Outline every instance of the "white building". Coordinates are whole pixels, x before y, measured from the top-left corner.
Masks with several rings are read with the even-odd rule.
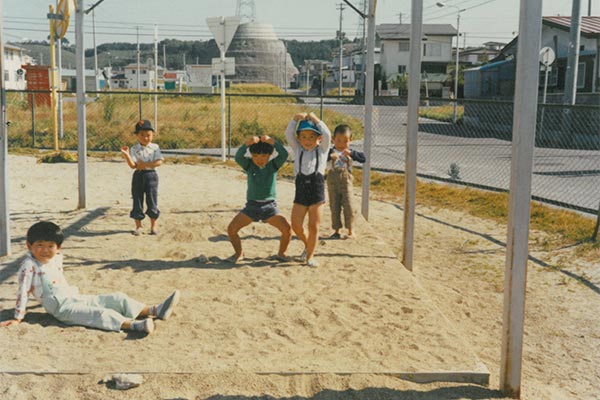
[[[33,64],[33,58],[25,54],[24,49],[8,44],[4,44],[4,72],[5,88],[11,90],[26,90],[25,72],[21,66],[27,64]]]
[[[132,63],[124,67],[124,72],[127,83],[127,88],[136,90],[153,89],[155,80],[155,70],[153,65],[147,63],[143,64]],[[164,68],[159,66],[157,67],[158,75],[158,85],[160,89],[162,86],[162,76],[164,72]],[[138,85],[138,69],[139,71],[139,88]]]
[[[400,74],[409,73],[411,24],[381,24],[375,28],[381,51],[381,65],[385,74],[388,78]],[[433,74],[445,74],[448,64],[452,62],[452,42],[458,31],[450,24],[423,24],[422,51],[422,72]]]

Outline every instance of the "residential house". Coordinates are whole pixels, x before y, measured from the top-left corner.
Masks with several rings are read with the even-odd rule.
[[[345,43],[343,46],[342,61],[342,69],[343,83],[347,85],[356,83],[359,79],[359,75],[362,71],[363,59],[366,59],[366,49],[363,49],[361,43]],[[332,52],[332,70],[335,82],[338,82],[340,59],[339,47]],[[376,47],[374,51],[374,65],[380,64],[380,48]]]
[[[12,90],[25,90],[26,86],[25,75],[25,70],[21,67],[24,65],[33,63],[33,59],[29,55],[25,54],[25,50],[16,46],[8,44],[4,44],[4,75],[5,89]]]
[[[155,78],[155,69],[151,62],[143,64],[132,63],[125,66],[124,71],[125,77],[127,81],[127,88],[137,90],[154,89],[155,79],[158,79],[158,83],[159,89],[162,85],[162,76],[164,72],[164,68],[159,66],[157,68],[158,76]],[[139,88],[138,85],[138,72],[139,74]]]
[[[387,77],[391,77],[395,74],[409,73],[410,55],[410,46],[411,24],[381,24],[375,28],[381,51],[381,66]],[[421,71],[430,74],[445,74],[448,66],[452,61],[452,42],[458,31],[450,24],[423,24],[422,51],[422,62]]]
[[[111,89],[127,89],[128,87],[128,81],[126,76],[124,72],[117,72],[113,73],[110,79],[110,85]]]
[[[518,38],[517,36],[501,50],[499,55],[491,63],[478,68],[465,71],[465,94],[472,98],[512,98],[514,91],[514,85]],[[541,41],[541,47],[550,47],[557,57],[549,72],[547,90],[550,99],[553,93],[557,93],[556,100],[560,101],[564,91],[567,65],[570,42],[570,30],[571,18],[567,16],[543,17]],[[580,49],[577,76],[577,93],[600,93],[600,73],[599,69],[600,61],[600,16],[583,16],[581,22]],[[592,96],[577,96],[578,103],[585,102],[589,99],[597,104],[597,95]],[[544,71],[540,75],[540,92],[544,86]]]
[[[465,49],[460,49],[459,54],[460,63],[465,64],[475,65],[479,65],[484,64],[497,57],[500,53],[502,47],[504,47],[507,43],[493,42],[486,42],[482,46],[472,47],[468,47]],[[455,49],[452,53],[455,54]]]

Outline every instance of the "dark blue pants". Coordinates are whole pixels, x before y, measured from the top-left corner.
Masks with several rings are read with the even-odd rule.
[[[132,180],[132,189],[133,207],[130,213],[130,217],[137,220],[142,220],[145,216],[143,210],[144,197],[145,197],[147,209],[146,214],[153,219],[158,219],[160,212],[157,205],[158,191],[158,174],[153,170],[143,170],[139,171],[135,171]]]

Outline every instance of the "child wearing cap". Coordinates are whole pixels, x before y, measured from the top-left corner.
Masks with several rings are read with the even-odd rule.
[[[158,176],[156,168],[162,165],[163,159],[159,146],[152,142],[154,130],[149,120],[140,120],[135,126],[134,132],[139,142],[129,149],[127,145],[120,148],[130,168],[135,169],[132,180],[132,190],[133,206],[130,216],[135,222],[135,227],[133,234],[137,236],[141,235],[142,229],[142,221],[145,216],[143,209],[144,197],[145,197],[147,208],[146,213],[150,219],[150,234],[157,235],[158,231],[156,227],[157,220],[160,214],[158,207]]]
[[[360,163],[365,163],[365,158],[364,153],[349,148],[351,141],[352,133],[349,125],[341,124],[334,129],[333,138],[333,145],[329,153],[330,168],[327,177],[327,184],[329,199],[329,204],[332,217],[332,226],[334,233],[329,237],[332,239],[341,239],[340,230],[342,227],[341,214],[343,209],[344,220],[344,224],[348,232],[348,238],[354,238],[353,225],[354,217],[352,161],[356,161]]]
[[[280,230],[281,234],[279,249],[275,257],[278,261],[287,261],[286,251],[291,239],[291,229],[287,219],[278,212],[276,201],[276,178],[278,171],[288,158],[288,152],[282,144],[267,135],[259,137],[253,136],[247,139],[245,143],[236,151],[235,160],[247,174],[247,191],[245,208],[236,215],[228,226],[228,235],[235,252],[228,260],[237,263],[243,259],[244,255],[242,249],[241,240],[238,234],[239,230],[253,222],[261,221],[269,224]],[[278,156],[271,158],[275,150]],[[247,155],[248,150],[250,154],[250,159]]]
[[[314,267],[318,266],[318,262],[313,258],[318,239],[320,221],[322,216],[322,207],[325,202],[325,184],[324,176],[331,139],[331,133],[325,123],[318,118],[313,112],[296,114],[289,124],[285,132],[287,140],[294,152],[294,167],[296,192],[291,217],[292,229],[305,246],[302,256],[308,266]],[[308,236],[304,230],[304,219],[308,213]]]
[[[164,320],[169,318],[180,298],[180,293],[177,289],[161,303],[152,306],[148,306],[122,293],[115,293],[96,295],[81,295],[77,287],[69,285],[63,273],[63,256],[60,251],[64,238],[64,233],[58,225],[48,221],[41,221],[34,224],[28,229],[26,243],[29,251],[21,263],[18,273],[18,287],[14,318],[0,322],[0,327],[19,324],[25,316],[29,294],[33,295],[42,305],[46,311],[60,321],[68,325],[77,325],[110,331],[131,330],[152,333],[154,329],[153,317]]]

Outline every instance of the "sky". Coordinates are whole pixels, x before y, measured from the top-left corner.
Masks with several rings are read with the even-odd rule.
[[[141,43],[153,43],[154,25],[157,25],[159,40],[170,38],[185,40],[210,40],[212,36],[205,22],[207,17],[235,15],[238,0],[105,0],[95,10],[96,44],[111,42],[136,42],[138,28]],[[476,46],[489,41],[508,42],[518,33],[519,0],[447,0],[444,8],[436,7],[436,0],[424,0],[424,23],[435,23],[450,24],[456,27],[458,9],[462,9],[460,23],[461,45]],[[306,41],[335,38],[339,25],[339,5],[342,0],[254,0],[257,21],[272,24],[279,38]],[[50,4],[54,5],[56,0],[3,0],[3,41],[45,40],[48,35],[48,21],[46,17]],[[410,23],[411,0],[377,0],[376,23]],[[342,27],[348,39],[363,35],[358,15],[344,4]],[[570,15],[572,4],[570,0],[543,0],[543,15]],[[93,47],[92,13],[85,20],[85,48]],[[592,15],[600,15],[600,0],[592,0]],[[66,38],[74,44],[74,17]],[[588,15],[588,0],[582,0],[582,15]],[[98,0],[84,0],[87,9]],[[361,0],[349,0],[360,9]]]

